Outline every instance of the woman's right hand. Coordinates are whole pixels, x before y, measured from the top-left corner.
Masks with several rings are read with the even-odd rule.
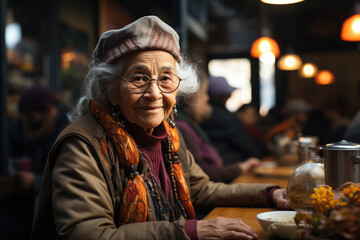
[[[239,165],[241,169],[242,173],[249,173],[253,171],[260,166],[261,162],[258,158],[252,157],[241,163]]]
[[[257,239],[257,236],[254,231],[239,218],[228,218],[219,217],[209,220],[201,220],[197,222],[197,232],[199,240],[208,239]]]

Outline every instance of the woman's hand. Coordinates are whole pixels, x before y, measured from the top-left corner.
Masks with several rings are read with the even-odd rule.
[[[239,165],[241,169],[242,173],[247,173],[251,172],[260,166],[261,162],[258,158],[252,157],[245,161],[239,164]]]
[[[273,193],[273,201],[276,207],[280,209],[289,209],[290,207],[287,198],[286,193],[286,189],[276,189]]]
[[[197,231],[199,240],[208,239],[257,239],[257,236],[251,228],[247,225],[239,218],[233,219],[235,218],[228,218],[219,217],[209,220],[201,220],[197,222]]]

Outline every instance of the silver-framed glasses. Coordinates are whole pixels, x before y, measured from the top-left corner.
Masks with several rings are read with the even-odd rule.
[[[151,79],[148,75],[144,74],[137,73],[131,75],[126,78],[121,78],[121,80],[125,81],[130,91],[136,94],[140,94],[146,92],[149,88],[151,84],[152,81],[156,81],[157,84],[161,92],[166,93],[171,93],[173,92],[179,87],[181,79],[175,74],[171,73],[166,73],[159,75],[157,79]]]

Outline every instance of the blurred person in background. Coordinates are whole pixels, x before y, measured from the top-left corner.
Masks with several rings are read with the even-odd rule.
[[[295,139],[298,135],[303,133],[304,127],[307,122],[309,118],[309,114],[312,109],[312,106],[302,99],[297,98],[293,98],[288,100],[284,107],[284,120],[272,126],[266,134],[267,141],[272,141],[275,137],[280,136],[284,136],[290,139]]]
[[[213,144],[216,147],[223,159],[225,164],[244,161],[252,157],[260,159],[264,157],[264,153],[249,136],[244,126],[235,113],[233,113],[226,109],[225,103],[230,97],[235,88],[230,86],[225,78],[219,76],[217,77],[210,77],[208,94],[209,92],[210,99],[210,104],[213,110],[209,118],[202,123],[201,125]]]
[[[346,105],[345,99],[341,98],[342,97],[338,97],[333,99],[332,99],[327,102],[324,107],[323,112],[326,119],[329,123],[329,128],[326,135],[325,142],[328,143],[332,143],[337,142],[343,140],[345,133],[350,122],[350,120],[346,117],[345,113]]]
[[[312,108],[305,100],[297,98],[289,98],[282,109],[283,115],[284,116],[283,120],[279,122],[274,125],[266,132],[267,144],[272,153],[276,156],[277,161],[279,165],[293,166],[297,164],[299,161],[298,151],[299,147],[299,137],[303,136],[304,129],[309,118],[309,114]]]
[[[24,91],[21,95],[18,105],[20,116],[9,123],[9,162],[10,166],[9,173],[13,182],[9,183],[13,188],[2,196],[1,203],[1,213],[2,217],[7,217],[6,223],[2,227],[1,231],[5,231],[4,235],[10,237],[4,239],[29,239],[32,222],[35,201],[34,200],[39,192],[44,168],[47,156],[51,147],[59,133],[67,126],[69,122],[67,116],[70,109],[65,105],[60,103],[54,91],[48,87],[40,85],[35,85]]]
[[[246,131],[251,138],[265,154],[268,154],[269,152],[266,145],[266,135],[262,132],[260,131],[258,127],[258,123],[260,116],[259,114],[256,106],[252,104],[243,104],[236,112],[237,115],[239,119],[240,119],[244,126]]]
[[[356,112],[347,128],[344,135],[344,139],[348,141],[358,143],[360,144],[360,105],[358,108],[358,111]],[[357,89],[358,95],[360,98],[360,79],[358,82]],[[358,104],[359,106],[359,101]]]
[[[324,145],[328,143],[326,139],[329,129],[329,123],[326,119],[324,115],[322,110],[317,108],[313,108],[308,114],[308,119],[304,125],[303,128],[303,133],[302,131],[303,136],[314,136],[318,137],[319,142],[317,143],[320,145]]]
[[[344,137],[344,139],[351,142],[358,143],[360,144],[360,109],[353,118],[345,132]]]
[[[207,92],[209,83],[208,76],[202,78],[200,85],[200,88],[198,92],[189,97],[183,104],[178,106],[179,110],[176,123],[183,136],[188,149],[193,155],[196,162],[210,178],[210,180],[217,182],[229,182],[242,173],[248,173],[254,170],[260,165],[260,160],[252,157],[242,162],[237,162],[229,164],[224,164],[221,156],[213,146],[205,131],[201,128],[200,124],[205,120],[210,117],[212,109],[208,103],[209,97]]]

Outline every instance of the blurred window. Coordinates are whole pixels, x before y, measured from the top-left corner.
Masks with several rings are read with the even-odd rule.
[[[251,75],[251,64],[249,59],[245,58],[239,58],[235,59],[214,59],[209,62],[209,69],[210,75],[215,76],[222,76],[226,78],[230,86],[237,88],[232,94],[232,96],[227,100],[226,106],[228,110],[233,112],[237,110],[241,105],[251,102],[252,98],[251,81],[250,83]]]
[[[260,115],[264,117],[268,114],[269,110],[275,106],[275,57],[271,58],[274,59],[270,61],[260,57],[259,64],[260,89],[260,112],[259,110]]]

